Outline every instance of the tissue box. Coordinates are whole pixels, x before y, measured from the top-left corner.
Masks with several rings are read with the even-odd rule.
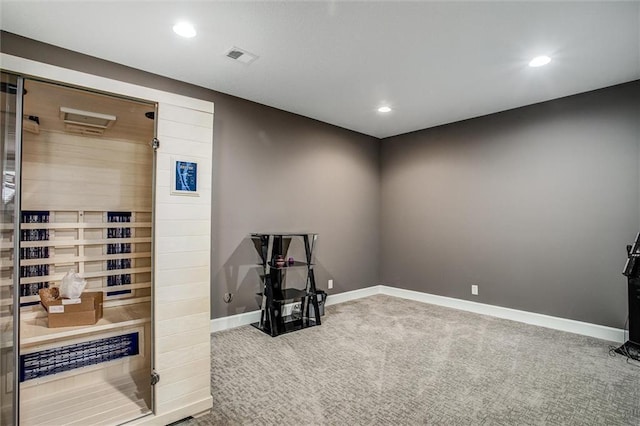
[[[41,303],[48,313],[48,328],[88,325],[94,325],[103,315],[103,292],[84,292],[79,299],[61,299],[57,288],[46,288],[39,291]]]

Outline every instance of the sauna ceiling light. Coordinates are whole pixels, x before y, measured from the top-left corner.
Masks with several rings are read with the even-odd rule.
[[[187,38],[191,38],[196,36],[196,31],[193,25],[187,22],[183,21],[178,23],[173,26],[173,31],[177,34],[183,37]]]
[[[117,117],[112,115],[80,110],[66,107],[60,107],[60,118],[64,121],[66,130],[76,133],[87,134],[100,135],[116,121]]]
[[[377,109],[379,113],[387,113],[391,111],[391,108],[388,106],[382,106]]]
[[[540,67],[548,64],[551,60],[551,58],[543,55],[544,56],[538,56],[534,58],[529,62],[529,66],[532,67]]]
[[[117,116],[100,113],[86,111],[65,107],[60,107],[60,116],[66,123],[89,126],[93,127],[106,128],[112,125],[117,118]]]

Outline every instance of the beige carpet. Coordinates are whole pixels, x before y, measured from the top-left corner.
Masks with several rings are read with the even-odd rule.
[[[380,295],[328,307],[321,326],[273,338],[249,326],[212,334],[212,379],[213,411],[208,415],[180,423],[186,425],[506,425],[640,425],[640,365],[609,355],[610,342],[407,300]]]

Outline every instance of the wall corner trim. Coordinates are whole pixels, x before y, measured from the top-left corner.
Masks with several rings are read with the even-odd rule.
[[[327,296],[326,306],[342,303],[378,294],[392,296],[475,313],[519,322],[596,338],[618,343],[624,343],[624,330],[585,322],[486,304],[399,288],[383,285],[377,285],[360,289]],[[210,320],[212,333],[250,324],[259,320],[260,314],[259,310]]]

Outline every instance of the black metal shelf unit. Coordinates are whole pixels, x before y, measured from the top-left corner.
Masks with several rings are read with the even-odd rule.
[[[319,307],[313,267],[313,252],[317,239],[317,234],[309,233],[253,233],[251,237],[260,256],[263,270],[262,278],[261,307],[260,321],[251,325],[274,337],[281,334],[321,324]],[[306,281],[301,288],[286,288],[285,284],[287,271],[301,268],[306,269]],[[297,238],[304,242],[305,261],[288,261],[287,254],[291,241]],[[283,311],[287,303],[300,303],[300,315],[285,315]]]

